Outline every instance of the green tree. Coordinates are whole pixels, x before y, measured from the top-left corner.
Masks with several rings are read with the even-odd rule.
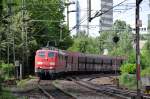
[[[150,60],[149,62],[150,52],[150,37],[148,37],[148,39],[143,48],[141,51],[141,63],[142,69],[144,69],[150,66]]]
[[[133,40],[130,38],[132,38],[131,27],[128,25],[127,25],[125,21],[117,20],[116,20],[113,25],[112,31],[105,31],[101,32],[99,38],[98,36],[99,41],[99,45],[100,51],[102,54],[104,49],[108,49],[109,54],[114,55],[125,55],[126,52],[130,52],[133,49],[132,46],[132,44],[131,44]],[[118,36],[119,38],[119,40],[117,44],[116,45],[113,41],[113,37],[115,36]],[[130,48],[131,50],[129,50]]]
[[[132,52],[133,49],[132,44],[133,41],[132,36],[131,27],[128,25],[127,25],[125,21],[117,20],[116,20],[113,26],[114,32],[115,30],[115,35],[119,35],[117,36],[120,38],[118,43],[116,44],[114,49],[116,49],[110,53],[112,54],[121,55],[127,55],[128,56],[130,52]]]
[[[86,35],[86,34],[83,30],[83,32],[78,33],[78,36],[74,36],[74,44],[67,50],[78,52],[78,51],[84,53],[86,53],[88,42],[88,35]]]
[[[126,21],[116,20],[113,25],[113,27],[116,33],[124,31],[126,28],[126,22],[124,22]]]
[[[115,32],[105,31],[103,32],[101,32],[99,37],[98,38],[99,42],[98,46],[100,50],[100,53],[103,54],[104,49],[108,49],[109,53],[113,48],[114,44],[113,44],[112,40],[114,33]]]
[[[68,50],[72,51],[85,53],[98,54],[99,53],[98,40],[97,38],[89,37],[84,31],[80,31],[82,32],[78,33],[78,36],[74,36],[74,43],[73,44]]]
[[[131,32],[132,29],[131,29],[130,25],[127,25],[125,21],[117,20],[116,20],[113,25],[113,30],[114,28],[115,33],[118,33],[126,31],[127,32]]]
[[[0,58],[6,62],[7,56],[7,46],[9,43],[10,49],[10,62],[13,62],[13,47],[12,43],[14,39],[15,47],[15,51],[16,59],[22,60],[23,56],[25,61],[27,56],[30,61],[28,62],[33,64],[29,66],[33,66],[34,52],[41,47],[46,46],[46,45],[48,41],[57,43],[57,47],[62,49],[66,49],[71,46],[73,42],[69,31],[64,23],[64,16],[63,12],[65,7],[62,1],[60,0],[24,0],[24,7],[22,10],[22,0],[13,0],[14,5],[12,7],[12,13],[10,16],[7,16],[8,14],[7,15],[8,9],[8,4],[7,6],[9,0],[4,0],[3,4],[3,9],[0,9],[3,13],[0,12],[0,19],[2,15],[3,17],[3,23],[0,21]],[[9,30],[9,24],[10,26],[10,31],[12,32],[7,31]],[[24,18],[23,16],[24,13]]]
[[[0,20],[2,17],[3,5],[3,0],[0,0]]]
[[[127,25],[125,21],[117,20],[116,20],[113,25],[112,31],[105,31],[101,32],[99,38],[98,36],[99,41],[99,45],[100,53],[102,54],[104,49],[108,49],[108,54],[112,55],[115,56],[113,55],[120,56],[126,56],[128,60],[126,61],[128,62],[135,63],[135,52],[134,50],[136,49],[133,49],[133,45],[132,45],[134,40],[133,39],[133,35],[131,31],[131,27],[128,25]],[[113,42],[113,38],[114,36],[118,36],[119,37],[119,41],[116,43]]]

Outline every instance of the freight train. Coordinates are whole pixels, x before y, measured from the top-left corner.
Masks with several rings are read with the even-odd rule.
[[[56,75],[61,73],[76,72],[105,72],[118,71],[120,66],[123,62],[125,59],[122,57],[115,57],[103,55],[99,55],[87,54],[76,52],[71,52],[63,50],[60,50],[56,48],[52,47],[47,47],[49,48],[43,48],[36,51],[35,60],[35,73],[38,74],[39,77],[42,77],[42,75],[47,75],[47,74],[52,77],[56,76]]]

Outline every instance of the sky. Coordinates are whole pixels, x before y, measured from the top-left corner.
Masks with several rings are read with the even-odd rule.
[[[127,0],[127,1],[123,3],[123,5],[115,7],[113,10],[113,21],[117,20],[118,19],[126,21],[127,24],[131,24],[129,25],[134,28],[135,26],[135,0]],[[143,0],[140,6],[140,18],[142,21],[142,27],[147,27],[147,23],[148,19],[147,14],[150,14],[149,0]],[[83,20],[80,22],[84,22],[81,25],[81,30],[87,30],[87,27],[84,25],[87,25],[87,0],[79,0],[80,6],[80,12],[81,10],[80,16],[80,20]],[[89,35],[95,37],[99,35],[99,25],[98,27],[99,23],[99,18],[100,17],[96,18],[89,23],[90,27],[89,28]],[[99,10],[100,10],[100,0],[91,0],[92,4],[91,5],[92,10],[92,14],[93,16],[95,12]],[[70,31],[76,24],[76,13],[74,12],[70,12],[72,13],[69,13],[70,25],[69,23]],[[113,6],[117,5],[118,4],[123,1],[125,0],[113,0]],[[69,10],[72,11],[70,10],[74,10],[76,9],[75,4],[73,4],[69,6]],[[71,33],[73,36],[76,32],[76,29],[75,29],[71,31]],[[75,0],[69,0],[72,1],[77,1]]]

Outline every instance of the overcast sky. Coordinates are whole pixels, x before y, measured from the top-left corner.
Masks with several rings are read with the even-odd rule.
[[[129,24],[132,26],[130,27],[135,27],[135,0],[127,0],[127,1],[122,4],[125,5],[129,5],[127,6],[119,6],[115,8],[114,7],[113,19],[114,17],[113,21],[117,20],[118,19],[123,20],[127,22],[127,24]],[[150,14],[150,9],[148,5],[149,5],[149,0],[143,0],[143,1],[140,6],[140,19],[141,19],[143,24],[142,25],[143,27],[147,27],[147,23],[148,17],[147,19],[147,14]],[[99,35],[98,30],[99,32],[99,18],[96,18],[89,24],[93,26],[90,26],[90,35],[95,37]],[[82,20],[86,20],[87,18],[87,0],[79,0],[81,13],[80,18]],[[98,10],[100,10],[100,0],[91,0],[92,4],[92,14],[96,12]],[[76,25],[76,16],[75,12],[73,12],[69,14],[70,20],[70,29],[72,29],[72,27]],[[114,6],[119,3],[125,0],[113,0]],[[69,9],[71,10],[75,10],[76,9],[75,5],[70,5]],[[85,26],[81,26],[81,30],[86,30],[86,27]],[[76,33],[76,32],[75,28],[72,32],[72,35]],[[86,21],[81,24],[82,25],[86,25],[87,23],[87,21]],[[77,1],[75,0],[69,0],[72,1]],[[123,10],[120,10],[121,9]]]

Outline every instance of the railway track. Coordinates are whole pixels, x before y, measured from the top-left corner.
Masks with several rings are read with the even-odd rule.
[[[89,83],[89,82],[81,80],[77,78],[70,78],[70,80],[71,80],[80,86],[85,87],[98,94],[102,94],[110,96],[115,97],[118,99],[130,99],[130,97],[119,95],[121,94],[117,94],[109,90],[104,86],[103,87],[101,86],[100,90],[99,87],[96,87]]]
[[[119,75],[113,74],[108,74],[101,73],[97,74],[94,74],[88,75],[74,76],[72,76],[76,78],[77,77],[79,79],[81,79],[85,81],[91,81],[95,79],[105,77],[112,78],[117,76]]]
[[[119,89],[114,87],[115,86],[105,85],[98,85],[98,86],[90,82],[89,83],[89,79],[86,81],[81,80],[80,78],[74,77],[69,79],[71,79],[71,80],[80,85],[95,91],[95,92],[99,92],[107,95],[114,96],[120,99],[136,99],[136,94],[137,96],[136,92],[132,91]],[[150,99],[150,96],[148,96],[142,93],[141,96],[142,94],[142,99]]]
[[[86,87],[82,86],[78,84],[73,81],[61,80],[63,81],[57,81],[59,82],[55,83],[56,86],[63,90],[67,93],[75,97],[77,98],[75,99],[119,99],[121,98],[117,98],[112,96],[111,97],[102,93],[97,92]]]
[[[41,80],[37,85],[36,87],[31,90],[27,90],[25,89],[20,91],[20,90],[13,91],[13,95],[17,97],[17,99],[76,99],[76,98],[66,93],[62,90],[61,90],[53,85],[53,80]]]
[[[45,94],[41,93],[41,91],[37,88],[29,91],[21,92],[16,92],[12,94],[18,99],[49,99]],[[5,99],[5,98],[4,97],[4,99]]]
[[[46,91],[39,85],[38,84],[39,91],[40,89],[42,93],[46,95],[47,98],[52,99],[56,99]]]
[[[74,76],[66,78],[63,78],[59,80],[41,80],[39,84],[37,86],[35,90],[28,92],[27,92],[22,96],[27,96],[27,99],[136,99],[136,92],[132,91],[124,90],[116,88],[116,86],[112,85],[98,85],[91,82],[91,80],[92,80],[103,77],[107,77],[111,79],[112,79],[111,77],[115,75],[103,75],[95,74],[97,75],[83,76]],[[150,97],[143,94],[142,93],[143,98],[141,99],[150,99]],[[68,87],[71,86],[73,87]],[[104,98],[99,98],[102,97]],[[56,86],[57,85],[59,86]]]
[[[48,98],[49,99],[76,99],[76,98],[66,93],[62,90],[61,90],[53,85],[54,84],[46,85],[40,85],[39,83],[38,87],[42,93],[46,95]]]

